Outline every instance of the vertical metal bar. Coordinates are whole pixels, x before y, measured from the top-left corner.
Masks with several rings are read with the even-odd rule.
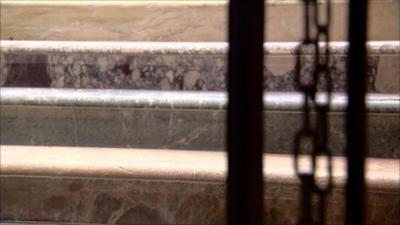
[[[262,115],[263,105],[263,60],[264,14],[264,0],[231,0],[229,7],[229,37],[228,80],[229,101],[228,105],[227,128],[228,168],[228,184],[227,196],[228,224],[263,224],[263,182],[262,163],[263,141],[263,119]]]
[[[347,176],[346,199],[346,225],[356,224],[361,225],[365,224],[365,180],[364,176],[365,158],[367,150],[366,141],[365,97],[366,87],[366,70],[367,66],[366,51],[367,21],[367,16],[368,0],[350,0],[349,31],[349,40],[350,44],[349,48],[348,57],[349,61],[347,71],[348,87],[347,91],[348,95],[347,124],[347,146],[346,150],[348,169]]]

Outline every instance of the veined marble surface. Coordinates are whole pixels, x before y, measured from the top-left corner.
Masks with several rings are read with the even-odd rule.
[[[177,90],[225,91],[227,84],[227,68],[226,43],[167,43],[133,42],[46,42],[2,41],[0,85],[4,87],[37,87],[70,88],[121,89]],[[392,93],[399,93],[400,87],[400,42],[370,42],[369,46],[367,87],[369,92]],[[264,87],[266,91],[297,91],[294,76],[296,43],[270,43],[265,45]],[[346,44],[342,42],[335,42],[331,44],[332,55],[329,70],[333,79],[333,90],[339,92],[345,91],[346,67]],[[313,70],[311,52],[307,50],[301,58],[301,65],[305,73]]]
[[[10,38],[17,40],[54,40],[125,41],[227,41],[227,1],[91,1],[55,1],[1,1],[1,39],[6,40]],[[265,37],[266,41],[299,41],[303,34],[303,8],[301,1],[285,0],[266,1],[266,22]],[[370,1],[368,26],[369,40],[399,40],[399,0],[376,0]],[[346,0],[333,0],[332,11],[331,40],[340,41],[347,40],[347,10],[348,6]]]
[[[185,224],[189,225],[210,224],[221,225],[226,224],[226,187],[225,183],[226,173],[226,155],[222,152],[207,152],[135,149],[128,151],[119,149],[13,146],[2,146],[1,157],[1,195],[0,201],[2,205],[1,218],[5,220],[14,220],[104,224],[136,224]],[[276,224],[289,225],[296,224],[300,211],[300,187],[293,168],[291,155],[281,155],[265,154],[264,159],[264,175],[265,179],[264,194],[264,217],[266,224]],[[367,225],[393,225],[399,222],[398,180],[399,166],[396,160],[380,159],[368,159],[366,163],[366,184],[368,188],[366,192]],[[344,204],[345,158],[333,157],[333,176],[334,186],[332,191],[327,197],[326,219],[327,225],[341,224],[344,219],[345,209]],[[318,201],[311,201],[316,206]]]
[[[195,92],[104,90],[83,90],[36,88],[1,88],[1,98],[0,143],[4,145],[82,146],[99,147],[176,149],[212,151],[221,151],[225,150],[226,96],[223,92]],[[267,92],[264,99],[264,134],[265,142],[264,151],[270,153],[291,154],[293,145],[292,140],[301,126],[302,118],[301,107],[303,99],[301,93],[273,93]],[[368,141],[368,157],[400,158],[400,119],[399,95],[370,94],[367,99]],[[343,155],[346,144],[344,127],[345,119],[342,108],[347,104],[344,95],[334,94],[332,98],[331,111],[328,116],[330,127],[328,134],[330,148],[333,155]]]

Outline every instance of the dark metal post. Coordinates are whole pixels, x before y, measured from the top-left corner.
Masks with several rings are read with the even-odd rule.
[[[346,150],[348,169],[347,176],[346,199],[346,225],[356,224],[361,225],[365,224],[365,180],[364,176],[365,158],[367,150],[366,141],[365,97],[366,87],[366,69],[367,67],[366,54],[367,18],[368,0],[350,0],[349,32],[349,41],[350,43],[348,55],[348,70],[347,74],[348,80],[348,91],[347,128],[347,146]]]
[[[262,163],[263,141],[263,121],[262,117],[263,103],[263,60],[264,14],[264,0],[231,0],[229,7],[229,51],[228,84],[229,98],[227,124],[228,174],[227,206],[228,212],[228,224],[263,224],[263,182]]]

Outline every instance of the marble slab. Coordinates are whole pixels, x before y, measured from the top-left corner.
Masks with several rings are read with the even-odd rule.
[[[131,42],[39,42],[1,41],[1,62],[0,87],[33,87],[107,89],[181,90],[214,91],[225,91],[227,84],[227,43],[167,43]],[[392,42],[369,42],[369,47],[367,85],[368,92],[389,93],[400,93],[400,42]],[[264,87],[266,91],[298,91],[294,76],[296,55],[296,43],[267,43],[265,47]],[[333,90],[337,92],[344,92],[346,88],[346,66],[347,60],[346,53],[347,45],[342,42],[333,42],[331,46],[331,59],[329,70],[333,79]],[[310,73],[313,69],[312,51],[306,50],[301,57],[302,71]]]
[[[130,151],[118,149],[2,146],[1,200],[2,209],[0,215],[2,220],[21,221],[41,221],[66,223],[117,224],[226,224],[225,210],[226,198],[225,174],[226,166],[224,153],[208,152],[149,150],[134,149]],[[265,155],[264,219],[267,224],[295,224],[299,215],[299,184],[292,167],[292,157],[285,155]],[[400,218],[398,212],[400,206],[397,175],[399,166],[395,160],[369,159],[367,165],[367,218],[366,225],[390,225],[397,224]],[[335,186],[327,200],[327,225],[342,224],[344,217],[344,198],[345,164],[344,159],[335,157],[333,162]]]
[[[1,40],[11,39],[18,40],[59,40],[92,41],[227,41],[227,1],[97,1],[44,1],[40,0],[32,1],[7,1],[1,0]],[[266,18],[265,41],[300,41],[303,34],[303,8],[300,1],[286,0],[272,0],[266,2]],[[368,15],[369,32],[368,36],[370,40],[399,40],[399,0],[371,0]],[[332,9],[331,40],[338,41],[345,41],[348,37],[347,33],[348,3],[344,0],[333,0]]]
[[[92,90],[4,88],[0,91],[2,98],[0,110],[1,116],[0,125],[1,133],[0,140],[3,145],[35,145],[70,146],[140,148],[177,149],[213,151],[223,151],[225,147],[226,105],[226,97],[225,93],[197,92],[135,91],[113,90]],[[301,111],[302,97],[300,93],[267,93],[264,100],[265,106],[264,118],[265,152],[291,154],[293,146],[293,141],[296,131],[301,127],[302,115]],[[368,112],[368,156],[374,157],[400,158],[400,114],[399,95],[370,94],[367,102]],[[342,108],[347,104],[343,95],[334,94],[332,105],[332,111],[329,115],[330,128],[329,133],[329,141],[331,150],[334,155],[343,155],[345,147],[345,116]]]
[[[211,151],[223,151],[225,147],[225,111],[152,110],[112,109],[101,109],[58,107],[1,107],[1,144],[18,145],[82,146],[92,147],[151,148],[180,149]],[[368,131],[368,156],[376,157],[400,158],[399,138],[400,130],[398,114],[371,114],[367,116],[369,124]],[[302,113],[266,112],[264,116],[265,124],[264,128],[265,152],[276,153],[284,153],[288,154],[292,152],[294,135],[301,126]],[[343,113],[331,115],[329,120],[331,125],[330,136],[330,145],[333,155],[343,155],[346,143],[344,130],[345,122]]]

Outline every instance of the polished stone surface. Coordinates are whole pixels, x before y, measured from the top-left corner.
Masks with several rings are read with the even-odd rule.
[[[1,130],[1,144],[16,145],[84,146],[93,147],[151,148],[184,149],[211,151],[220,151],[225,149],[225,122],[226,112],[222,110],[210,110],[146,109],[71,107],[8,106],[2,106],[0,126]],[[369,157],[387,157],[400,158],[399,142],[400,130],[400,113],[370,113],[367,117],[369,124],[368,131]],[[264,130],[265,144],[264,151],[272,153],[291,153],[293,145],[292,141],[296,132],[301,126],[302,116],[301,112],[267,111],[264,114],[265,123]],[[343,113],[333,113],[328,117],[331,125],[330,134],[330,145],[333,155],[343,155],[345,147],[345,135],[344,130],[345,118]]]
[[[203,150],[212,151],[224,149],[225,133],[225,123],[227,97],[225,93],[217,92],[192,92],[115,90],[83,89],[77,90],[69,89],[27,88],[2,88],[0,92],[1,96],[1,116],[0,127],[2,144],[12,144],[69,146],[159,148]],[[264,98],[264,114],[265,122],[264,131],[266,143],[264,152],[288,153],[292,152],[292,141],[296,132],[301,127],[303,97],[301,93],[266,92]],[[384,94],[368,94],[367,99],[367,105],[369,125],[368,132],[369,156],[378,157],[400,157],[400,140],[396,137],[400,136],[400,96]],[[346,96],[340,93],[333,93],[331,101],[331,112],[329,116],[330,125],[329,136],[330,147],[335,155],[342,155],[345,147],[345,119],[344,110],[347,103]],[[317,99],[326,99],[321,95],[317,95]]]
[[[2,41],[0,86],[7,87],[37,87],[70,88],[121,89],[176,90],[225,91],[227,86],[226,43],[155,43],[133,42],[120,43],[114,42],[32,42]],[[367,88],[369,92],[388,93],[400,93],[400,46],[398,41],[390,42],[369,42],[368,49]],[[294,91],[298,90],[295,80],[296,43],[267,43],[265,49],[264,90],[269,91]],[[346,88],[346,58],[347,45],[342,42],[331,43],[331,62],[329,68],[333,81],[333,91],[343,92]],[[306,50],[300,60],[303,72],[313,72],[311,50]]]
[[[225,154],[220,152],[177,151],[169,150],[146,150],[134,149],[130,151],[118,149],[14,146],[1,146],[1,183],[1,197],[2,210],[0,215],[2,220],[42,221],[59,222],[113,224],[225,224]],[[299,191],[298,182],[294,175],[291,155],[266,155],[264,159],[265,190],[265,219],[268,224],[296,224],[299,207]],[[400,218],[398,212],[400,206],[398,184],[399,186],[399,165],[396,160],[380,159],[367,159],[368,213],[367,224],[372,225],[378,224],[389,225],[397,224]],[[333,162],[335,187],[328,199],[327,224],[341,224],[344,216],[343,186],[345,179],[345,162],[343,158],[334,157]]]
[[[56,107],[60,106],[73,107],[86,107],[91,108],[95,107],[110,108],[160,109],[175,109],[180,110],[184,109],[195,110],[223,110],[227,108],[228,97],[226,92],[211,92],[187,91],[183,92],[177,91],[165,91],[110,89],[105,90],[99,89],[67,89],[45,88],[26,88],[4,87],[0,89],[1,101],[1,105],[6,106],[35,106]],[[289,111],[298,112],[303,110],[304,100],[304,94],[300,92],[264,92],[263,97],[263,108],[267,111]],[[365,98],[366,102],[366,110],[370,113],[400,113],[400,96],[396,94],[387,94],[367,93]],[[329,99],[329,112],[345,112],[348,100],[347,94],[334,92],[329,95],[325,93],[316,93],[315,98],[317,104],[328,104],[327,100]]]
[[[1,40],[7,40],[11,38],[18,40],[78,40],[103,41],[107,40],[124,41],[227,41],[227,5],[226,1],[98,1],[1,1]],[[270,41],[299,41],[303,34],[303,8],[300,1],[274,0],[266,2],[266,19],[265,40]],[[399,0],[371,0],[369,8],[369,40],[399,40]],[[347,1],[333,0],[332,11],[331,40],[338,41],[347,41]]]

